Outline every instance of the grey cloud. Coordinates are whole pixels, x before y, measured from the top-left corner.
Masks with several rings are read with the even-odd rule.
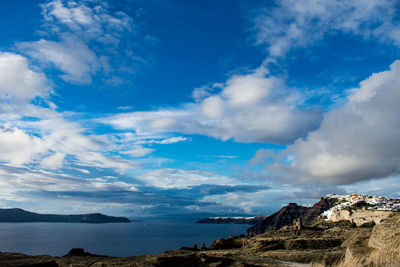
[[[279,154],[278,158],[282,159],[279,163],[270,166],[269,171],[277,177],[299,183],[316,182],[321,182],[333,184],[348,184],[373,178],[381,178],[400,173],[400,61],[395,61],[387,71],[373,74],[367,79],[361,82],[359,87],[352,95],[348,96],[347,103],[342,106],[326,114],[320,128],[310,133],[305,140],[298,140],[284,151]]]

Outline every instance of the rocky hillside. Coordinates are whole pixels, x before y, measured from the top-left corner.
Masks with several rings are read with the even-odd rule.
[[[343,199],[330,196],[324,197],[312,207],[303,207],[292,203],[270,216],[262,220],[263,224],[257,225],[265,233],[249,237],[243,235],[216,240],[207,247],[204,243],[200,248],[195,244],[191,247],[183,247],[178,250],[172,250],[156,255],[144,255],[121,258],[96,255],[86,252],[80,248],[73,249],[63,257],[37,256],[31,256],[13,253],[0,253],[0,266],[9,267],[25,266],[32,267],[43,266],[54,267],[80,266],[85,267],[102,266],[106,267],[135,266],[163,267],[168,266],[250,266],[254,267],[311,266],[361,267],[384,266],[399,266],[400,260],[400,212],[393,210],[382,210],[392,212],[386,219],[382,219],[379,224],[369,223],[358,226],[350,221],[337,221],[323,220],[321,214],[335,206],[344,204]],[[372,212],[379,212],[378,209],[367,210],[365,203],[352,202],[351,207]],[[299,225],[299,217],[307,224],[313,223],[311,227]],[[396,201],[391,201],[392,204],[386,205],[386,209],[390,206],[396,206]],[[271,229],[272,225],[277,228],[287,223],[279,229]],[[382,202],[376,202],[376,205],[382,206]],[[350,199],[355,199],[362,196],[354,196]],[[346,203],[345,207],[350,207]]]
[[[358,194],[344,195],[338,195],[332,194],[324,197],[325,198],[332,198],[338,200],[336,205],[325,211],[320,216],[327,221],[334,222],[343,220],[347,220],[355,223],[359,225],[373,221],[378,224],[395,212],[400,210],[400,199],[396,199],[385,197]]]
[[[321,220],[312,227],[298,228],[294,225],[287,225],[278,230],[273,230],[263,234],[252,237],[239,236],[216,240],[209,247],[203,246],[183,247],[179,250],[172,250],[156,255],[144,255],[121,258],[95,255],[78,248],[72,250],[63,257],[33,256],[11,253],[0,253],[0,266],[9,267],[25,266],[32,267],[44,266],[51,267],[67,267],[72,266],[91,267],[95,266],[112,267],[144,266],[148,267],[185,266],[199,266],[203,267],[220,266],[276,267],[289,266],[329,266],[346,267],[399,266],[400,260],[400,212],[396,212],[383,221],[380,225],[356,227],[351,222],[326,222]]]
[[[299,206],[295,203],[291,203],[272,215],[268,216],[247,230],[247,236],[253,236],[264,233],[273,229],[279,229],[284,226],[292,224],[294,219],[300,219],[304,225],[309,226],[319,220],[323,219],[328,222],[348,221],[354,223],[358,226],[372,222],[378,224],[383,220],[387,218],[396,211],[400,211],[400,199],[395,199],[386,197],[357,194],[342,195],[330,194],[323,197],[311,207]]]
[[[324,211],[328,210],[334,206],[338,200],[334,198],[328,197],[322,197],[321,200],[316,203],[311,207],[300,206],[295,203],[291,203],[288,205],[282,208],[277,212],[267,217],[252,227],[247,230],[247,236],[253,236],[258,235],[274,229],[279,229],[284,226],[292,224],[295,219],[300,219],[304,225],[310,225],[316,221]]]
[[[0,222],[69,222],[92,223],[112,223],[131,222],[128,218],[122,217],[118,217],[108,216],[103,214],[97,213],[88,214],[68,215],[44,214],[40,214],[27,211],[21,209],[15,208],[13,209],[0,209]]]

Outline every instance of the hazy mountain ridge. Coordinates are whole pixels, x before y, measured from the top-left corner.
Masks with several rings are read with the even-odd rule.
[[[0,209],[0,222],[68,222],[91,223],[127,223],[132,221],[125,217],[118,217],[110,216],[99,213],[83,214],[69,215],[47,214],[41,214],[27,211],[22,209],[16,208],[10,209]]]
[[[252,225],[256,224],[265,218],[267,217],[265,216],[256,216],[254,217],[210,217],[203,219],[197,221],[197,223],[203,223],[222,224],[247,224]]]

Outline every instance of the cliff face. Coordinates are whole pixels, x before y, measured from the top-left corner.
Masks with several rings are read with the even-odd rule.
[[[274,229],[279,229],[284,226],[292,224],[294,220],[300,218],[303,224],[308,225],[312,224],[324,211],[329,209],[334,206],[338,199],[330,198],[321,198],[321,200],[316,203],[311,207],[299,206],[295,203],[291,203],[287,206],[284,207],[277,212],[265,218],[255,225],[251,227],[247,230],[247,236],[253,236],[258,235]]]
[[[247,236],[254,236],[274,229],[278,229],[286,225],[292,224],[294,219],[304,216],[309,208],[303,206],[299,206],[295,203],[290,203],[289,205],[282,208],[277,212],[269,216],[262,220],[258,223],[247,230]]]
[[[379,266],[399,266],[400,260],[400,212],[392,212],[390,216],[379,224],[375,225],[369,235],[363,236],[359,234],[348,244],[343,262],[338,265],[341,266],[358,266],[362,267]]]
[[[118,217],[108,216],[103,214],[97,213],[88,214],[68,215],[44,214],[40,214],[27,211],[20,209],[14,208],[16,209],[0,209],[0,222],[70,222],[93,223],[108,223],[115,222],[113,223],[122,222],[130,222],[130,220],[124,217]]]
[[[365,210],[361,209],[357,210],[350,210],[342,209],[344,210],[339,210],[332,213],[329,220],[331,222],[336,222],[340,221],[345,220],[353,222],[358,226],[359,226],[365,223],[372,222],[372,220],[376,224],[378,224],[383,220],[389,217],[390,215],[396,213],[392,211],[380,210]]]
[[[378,225],[374,227],[369,240],[368,246],[377,249],[388,249],[394,246],[400,247],[400,212],[395,212],[391,216]]]
[[[233,236],[216,240],[208,247],[204,245],[199,249],[196,244],[192,247],[183,247],[179,250],[170,250],[158,255],[142,255],[123,258],[102,256],[85,252],[83,248],[74,248],[64,257],[32,256],[14,253],[0,253],[0,265],[5,267],[26,266],[114,266],[146,266],[150,267],[183,266],[282,266],[283,262],[296,262],[318,266],[358,266],[362,267],[381,266],[399,266],[400,260],[400,212],[394,212],[379,224],[359,227],[355,227],[349,222],[333,222],[327,223],[320,220],[311,227],[296,227],[296,225],[290,225],[253,237]],[[278,221],[279,215],[282,219],[297,214],[302,214],[304,220],[311,220],[317,214],[331,205],[333,200],[324,199],[312,207],[303,207],[293,204],[285,207],[275,214],[274,218]],[[268,218],[272,222],[278,222]]]
[[[323,197],[322,196],[321,200],[316,203],[310,208],[309,207],[306,213],[302,218],[301,216],[302,221],[305,225],[309,225],[313,223],[324,211],[328,210],[333,207],[337,203],[338,199],[335,198]]]

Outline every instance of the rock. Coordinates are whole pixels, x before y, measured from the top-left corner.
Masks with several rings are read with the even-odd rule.
[[[315,222],[324,211],[328,210],[334,206],[339,201],[335,198],[326,197],[322,197],[321,199],[310,208],[307,211],[305,215],[301,217],[301,219],[304,225],[309,225]]]
[[[243,246],[243,242],[242,239],[232,238],[225,239],[223,238],[218,240],[213,241],[209,247],[210,250],[229,249],[241,248]]]
[[[373,221],[369,221],[371,222],[367,222],[360,225],[360,227],[373,227],[377,224]]]
[[[203,243],[200,249],[202,251],[208,250],[207,249],[207,248],[205,244],[206,243]]]
[[[366,228],[357,228],[360,230],[355,231],[353,236],[348,237],[346,250],[344,258],[343,265],[339,266],[367,266],[365,264],[372,250],[368,245],[368,240],[370,236],[370,229]]]
[[[309,239],[299,238],[297,239],[285,240],[284,245],[285,249],[292,250],[303,250],[310,249],[317,250],[338,247],[342,244],[343,240],[339,239],[317,238]]]
[[[361,226],[361,225],[366,223],[373,222],[376,224],[378,224],[382,221],[387,218],[394,213],[393,211],[381,210],[375,210],[353,209],[342,209],[340,210],[334,211],[331,215],[329,221],[334,222],[338,221],[347,220],[351,222],[354,222],[357,226]]]
[[[253,249],[258,251],[277,250],[281,250],[285,249],[285,247],[284,240],[279,238],[273,238],[275,239],[271,239],[257,240],[253,246]]]
[[[278,229],[282,227],[293,223],[293,220],[300,217],[304,215],[308,209],[307,207],[299,206],[294,203],[290,203],[289,205],[282,208],[277,212],[266,218],[257,224],[251,227],[247,231],[247,236],[253,236],[264,233],[273,229],[276,228]]]
[[[186,247],[184,246],[179,249],[180,250],[195,251],[199,251],[199,250],[196,244],[191,247]]]
[[[384,249],[390,246],[397,245],[400,243],[400,213],[396,213],[376,226],[374,226],[367,246],[378,249]]]
[[[85,252],[83,248],[72,248],[68,253],[67,255],[70,256],[85,256]]]
[[[293,224],[294,220],[299,219],[303,225],[310,225],[317,220],[324,211],[329,209],[334,206],[337,200],[333,198],[326,198],[322,197],[320,201],[316,203],[311,207],[299,206],[295,203],[290,203],[286,206],[282,208],[277,212],[267,217],[255,225],[251,227],[247,230],[247,236],[253,236],[267,232],[275,229],[279,229],[284,226]]]

